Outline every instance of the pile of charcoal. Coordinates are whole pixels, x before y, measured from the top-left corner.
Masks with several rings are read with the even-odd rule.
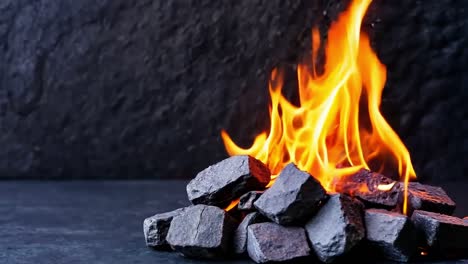
[[[402,262],[425,257],[465,257],[468,250],[468,220],[451,216],[456,205],[441,188],[417,183],[410,183],[408,187],[408,215],[402,214],[403,184],[368,170],[362,170],[336,186],[338,193],[329,195],[318,181],[307,172],[299,170],[293,163],[285,167],[270,188],[265,188],[270,180],[270,171],[263,163],[249,156],[233,156],[209,167],[199,173],[187,186],[188,197],[193,205],[170,212],[155,215],[143,220],[144,234],[147,245],[160,250],[175,250],[185,257],[201,259],[224,259],[247,256],[257,263],[311,259],[329,263],[358,254]],[[225,210],[234,201],[239,201],[233,209]]]

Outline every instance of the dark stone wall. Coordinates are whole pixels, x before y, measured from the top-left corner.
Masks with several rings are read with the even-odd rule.
[[[273,66],[293,64],[308,48],[310,26],[318,23],[323,29],[347,4],[339,1],[281,0],[243,0],[237,1],[189,0],[156,1],[146,0],[2,0],[0,8],[0,178],[188,178],[204,167],[226,156],[219,133],[223,127],[239,142],[248,145],[256,134],[268,126],[268,97],[266,85],[269,73]],[[393,1],[374,0],[363,28],[371,34],[378,55],[388,67],[388,81],[382,105],[383,111],[410,149],[418,174],[425,179],[464,178],[467,167],[463,162],[468,150],[468,128],[465,103],[468,80],[464,73],[467,62],[468,18],[465,14],[466,0]]]

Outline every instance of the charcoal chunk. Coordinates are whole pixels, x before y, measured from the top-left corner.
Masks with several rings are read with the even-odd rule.
[[[318,209],[321,204],[328,196],[319,182],[308,173],[300,170],[292,163],[284,168],[273,185],[260,196],[254,205],[261,213],[276,223],[283,225],[300,225],[305,223]]]
[[[184,256],[191,258],[211,259],[215,258],[224,257],[228,251],[233,233],[236,227],[235,221],[223,210],[217,207],[205,205],[196,205],[187,208],[183,213],[173,219],[167,235],[167,241],[173,249],[179,252]]]
[[[251,259],[257,263],[274,262],[289,261],[308,256],[310,255],[310,247],[309,247],[304,229],[300,227],[287,227],[281,226],[275,223],[261,223],[248,226],[247,252]]]
[[[380,209],[368,209],[365,213],[366,238],[375,249],[386,258],[392,260],[400,262],[407,262],[414,254],[417,248],[416,232],[409,218],[405,215]]]
[[[247,211],[254,210],[255,208],[253,204],[263,193],[263,191],[251,191],[241,196],[237,207],[239,211],[240,210]]]
[[[441,187],[426,185],[420,183],[414,182],[410,182],[408,186],[408,209],[410,213],[417,210],[429,211],[449,215],[451,215],[455,209],[456,205],[455,203],[446,193]],[[403,200],[403,191],[400,196],[400,200]]]
[[[402,190],[399,183],[381,174],[369,171],[369,170],[363,169],[343,180],[341,180],[334,185],[337,192],[347,194],[359,198],[362,202],[369,207],[379,207],[391,209],[397,206],[399,201],[399,197]],[[387,189],[382,189],[378,186],[389,188]]]
[[[254,190],[263,190],[270,180],[270,170],[261,162],[252,157],[244,155],[239,156],[233,156],[215,164],[198,173],[196,177],[187,185],[187,191],[189,200],[194,204],[203,204],[212,205],[225,208],[232,201],[238,198],[246,192]]]
[[[411,218],[417,230],[423,235],[428,246],[437,251],[443,253],[456,252],[464,252],[468,251],[468,223],[461,218],[425,211],[416,210],[413,213]]]
[[[147,246],[154,247],[158,249],[164,249],[168,248],[169,244],[167,243],[166,238],[171,222],[173,218],[181,214],[186,208],[180,208],[173,211],[155,215],[150,217],[146,218],[143,223],[143,228],[145,240]]]
[[[331,197],[318,212],[318,213],[309,220],[305,226],[312,247],[320,260],[328,263],[343,255],[349,251],[365,237],[365,231],[362,216],[363,204],[357,200],[345,194],[336,194]]]
[[[252,212],[245,217],[236,230],[234,234],[234,252],[237,254],[242,254],[246,253],[247,247],[247,229],[250,225],[258,223],[266,222],[268,220],[258,212]]]

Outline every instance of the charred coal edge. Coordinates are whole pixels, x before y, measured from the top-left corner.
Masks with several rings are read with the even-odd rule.
[[[251,173],[249,173],[228,184],[221,190],[215,193],[199,197],[192,200],[192,204],[208,204],[216,206],[223,208],[227,207],[232,201],[239,198],[243,195],[245,190],[264,190],[266,185],[259,183]],[[225,197],[229,196],[229,198]],[[212,202],[215,201],[215,203]]]
[[[254,177],[258,179],[261,184],[265,184],[265,187],[270,182],[271,178],[271,172],[267,165],[253,157],[249,155],[248,156],[248,162],[249,170]]]
[[[227,207],[232,201],[239,198],[244,194],[249,191],[256,190],[265,190],[266,185],[269,183],[271,174],[268,168],[260,161],[248,155],[248,159],[249,173],[226,185],[223,189],[225,191],[221,191],[221,190],[210,195],[201,196],[192,200],[192,204],[208,204],[216,206],[223,208]],[[230,193],[232,197],[226,198]],[[269,180],[262,179],[267,177]]]
[[[415,210],[421,210],[433,212],[440,213],[448,215],[452,215],[456,208],[456,204],[445,191],[444,189],[438,186],[426,185],[422,184],[418,182],[410,182],[408,186],[408,215],[412,215]],[[436,203],[424,200],[418,197],[415,197],[411,190],[411,184],[420,184],[423,186],[428,186],[440,189],[444,195],[448,198],[450,203],[440,202],[442,203]],[[400,193],[398,198],[398,202],[401,207],[404,200],[404,186],[402,182],[399,182],[399,188]]]
[[[358,238],[361,242],[365,237],[364,212],[364,206],[362,202],[348,195],[344,194],[340,194],[339,201],[340,199],[340,204],[346,224],[345,230]],[[345,252],[349,252],[350,249],[357,245],[350,245],[348,241],[346,241],[346,247]],[[344,208],[349,208],[352,210],[347,210]],[[364,232],[360,231],[364,230]]]
[[[366,208],[372,208],[393,209],[398,206],[401,189],[400,183],[382,174],[365,169],[362,169],[348,177],[344,183],[338,183],[336,186],[338,192],[341,193],[346,194],[359,199],[364,204]],[[390,191],[381,191],[376,188],[379,184],[389,184],[395,182],[395,184]],[[357,191],[355,192],[362,184],[366,184],[367,187],[371,193],[364,193]]]

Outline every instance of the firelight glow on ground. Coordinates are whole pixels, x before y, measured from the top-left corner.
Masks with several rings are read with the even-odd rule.
[[[336,183],[342,181],[362,168],[370,169],[369,163],[377,161],[382,165],[381,170],[385,166],[397,169],[401,180],[405,181],[403,213],[407,211],[407,188],[409,179],[416,177],[411,161],[409,152],[397,134],[390,126],[380,112],[381,98],[386,79],[386,68],[379,60],[371,47],[368,36],[361,31],[361,24],[371,0],[354,0],[346,11],[331,26],[328,33],[328,41],[324,43],[326,60],[323,72],[319,75],[313,67],[303,64],[297,66],[299,106],[292,104],[282,94],[282,75],[280,69],[273,69],[269,89],[271,99],[270,114],[270,129],[256,136],[251,147],[246,149],[236,145],[226,131],[222,131],[222,136],[227,152],[231,155],[250,155],[265,163],[273,173],[271,184],[285,165],[292,162],[318,179],[327,191],[334,192]],[[315,28],[312,32],[312,62],[316,61],[317,55],[321,43],[319,31]]]

